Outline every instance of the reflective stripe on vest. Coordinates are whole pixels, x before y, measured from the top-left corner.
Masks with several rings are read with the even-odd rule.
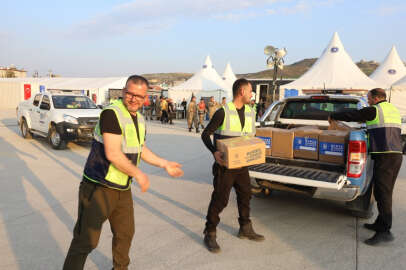
[[[121,136],[122,138],[121,145],[122,151],[126,156],[134,159],[132,162],[137,166],[139,164],[143,146],[145,141],[145,122],[143,116],[137,112],[137,118],[139,134],[139,140],[138,142],[137,131],[135,127],[133,119],[121,100],[118,100],[106,108],[105,110],[110,109],[114,111],[119,123],[122,132]],[[119,170],[111,163],[110,163],[106,174],[103,180],[105,183],[107,179],[106,185],[113,188],[122,189],[129,189],[131,182],[128,175]],[[94,132],[94,139],[103,145],[103,137],[100,130],[100,122],[99,120]],[[84,174],[87,179],[91,181],[100,183],[102,182],[92,178],[91,176]],[[137,155],[137,159],[135,163],[135,155]]]
[[[226,136],[230,136],[234,137],[241,136],[255,136],[255,112],[249,105],[245,105],[245,113],[244,111],[245,117],[244,128],[242,128],[240,119],[236,108],[233,102],[229,102],[223,107],[225,115],[222,126],[219,127],[215,132],[215,134]]]
[[[397,108],[388,102],[384,101],[373,106],[376,110],[376,117],[371,121],[366,122],[369,137],[370,151],[372,153],[402,153],[400,130],[401,130],[401,117],[399,112]]]

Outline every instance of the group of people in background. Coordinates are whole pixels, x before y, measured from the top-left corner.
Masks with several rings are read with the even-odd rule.
[[[199,133],[199,127],[204,128],[204,121],[207,114],[209,119],[210,120],[216,110],[220,108],[226,104],[226,98],[223,96],[221,104],[215,101],[213,96],[211,96],[207,106],[204,98],[200,99],[199,103],[196,103],[196,97],[192,96],[187,109],[187,120],[189,132],[191,132],[194,126],[196,133]]]
[[[198,134],[200,129],[204,129],[204,123],[205,119],[210,120],[218,109],[226,104],[226,97],[223,97],[220,103],[215,100],[212,95],[207,103],[203,97],[197,103],[196,96],[192,96],[189,104],[184,97],[178,108],[176,103],[174,103],[172,99],[161,96],[159,97],[155,95],[145,99],[142,110],[146,120],[155,120],[159,121],[163,124],[173,124],[173,119],[176,118],[176,113],[180,111],[180,118],[185,119],[186,117],[189,131],[190,133],[194,128]],[[251,100],[250,104],[256,112],[256,120],[261,117],[265,110],[265,100],[260,99],[259,103],[255,103],[255,100]]]
[[[161,96],[158,99],[158,96],[153,96],[145,99],[143,106],[143,113],[146,120],[153,120],[154,116],[156,120],[161,121],[162,124],[167,124],[165,123],[173,124],[173,118],[175,117],[176,109],[175,104],[172,99]]]

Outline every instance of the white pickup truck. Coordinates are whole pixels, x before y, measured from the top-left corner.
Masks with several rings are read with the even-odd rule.
[[[37,94],[31,98],[20,103],[17,108],[17,118],[21,133],[24,138],[31,139],[33,134],[48,138],[51,145],[54,149],[65,149],[68,141],[90,141],[93,137],[93,130],[98,121],[101,110],[86,96],[67,93],[52,93],[47,92]]]

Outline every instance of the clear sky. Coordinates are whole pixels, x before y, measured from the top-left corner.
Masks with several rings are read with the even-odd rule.
[[[402,59],[406,61],[406,0],[400,0],[260,0],[139,0],[135,1],[115,0],[73,0],[67,1],[43,0],[1,0],[0,5],[0,66],[14,65],[27,70],[30,77],[35,69],[43,76],[50,70],[57,74],[64,76],[90,77],[109,76],[125,76],[132,74],[167,72],[194,72],[200,69],[205,57],[209,54],[217,71],[221,74],[229,60],[235,73],[255,72],[266,69],[263,51],[265,46],[286,47],[288,53],[285,59],[288,64],[305,58],[318,57],[330,40],[334,32],[338,32],[347,51],[355,62],[361,59],[381,61],[395,44]]]

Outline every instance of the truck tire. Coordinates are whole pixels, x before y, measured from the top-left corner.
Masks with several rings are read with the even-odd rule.
[[[65,149],[67,145],[67,141],[62,139],[62,138],[61,134],[57,131],[56,127],[54,125],[50,128],[49,133],[49,142],[52,147],[53,148],[57,150]]]
[[[23,138],[28,139],[32,139],[32,134],[25,119],[26,118],[22,118],[20,126],[21,134]]]
[[[372,191],[372,184],[370,184],[367,191],[361,196],[357,197],[355,200],[347,202],[346,204],[347,208],[351,213],[354,217],[363,218],[367,219],[371,217],[372,217],[373,213],[372,208],[373,204]]]

